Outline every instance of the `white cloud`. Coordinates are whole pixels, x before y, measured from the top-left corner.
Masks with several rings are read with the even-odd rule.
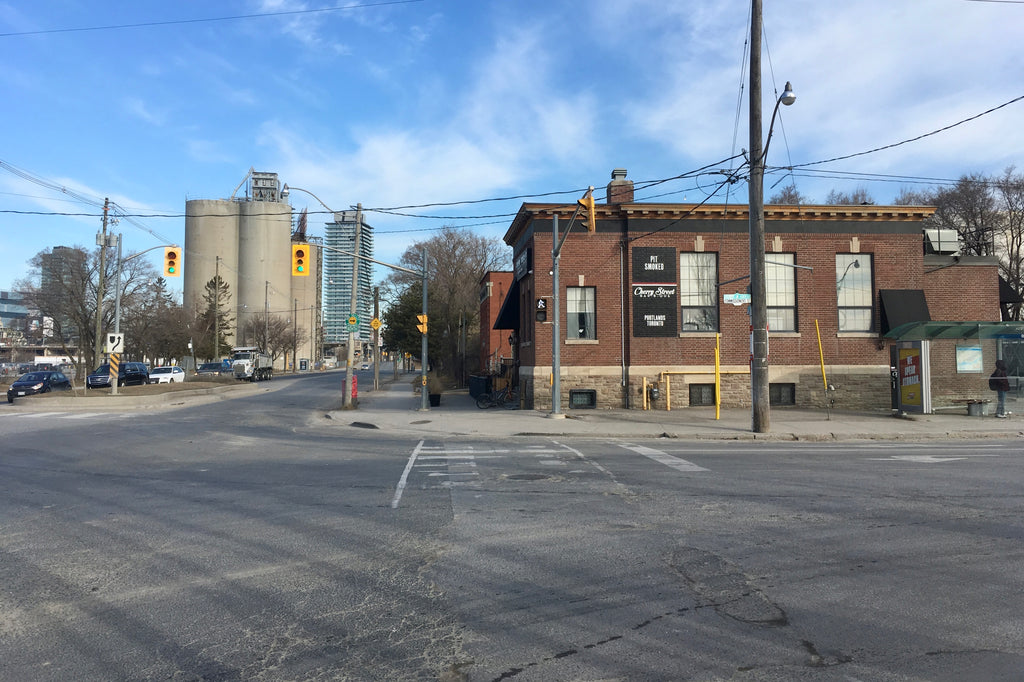
[[[130,115],[154,126],[163,126],[165,122],[165,115],[154,112],[147,104],[140,99],[135,97],[127,97],[123,99],[123,109]]]

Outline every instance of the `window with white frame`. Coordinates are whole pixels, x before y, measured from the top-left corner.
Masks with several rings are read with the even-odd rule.
[[[836,283],[838,318],[838,331],[843,332],[871,332],[874,326],[873,305],[874,300],[873,279],[873,263],[871,254],[853,253],[853,254],[836,254]]]
[[[596,340],[596,287],[566,287],[567,301],[567,322],[566,339]]]
[[[796,332],[796,282],[795,253],[768,253],[766,259],[765,268],[768,329],[773,332]]]
[[[682,332],[712,332],[718,330],[717,278],[717,254],[711,253],[681,252],[680,257],[680,284],[681,328]]]

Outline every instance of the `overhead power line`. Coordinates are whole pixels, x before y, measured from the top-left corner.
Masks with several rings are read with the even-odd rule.
[[[1024,94],[980,113],[957,122],[918,136],[898,142],[868,150],[824,160],[792,165],[788,168],[801,168],[814,165],[824,164],[870,154],[904,145],[913,142],[941,133],[999,110],[1024,99]]]
[[[134,23],[51,29],[45,29],[30,31],[0,33],[0,38],[47,34],[102,31],[174,25],[220,22],[266,17],[298,15],[369,8],[392,5],[418,3],[425,0],[385,0],[369,4],[337,6],[322,8],[303,9],[216,17],[145,22]]]

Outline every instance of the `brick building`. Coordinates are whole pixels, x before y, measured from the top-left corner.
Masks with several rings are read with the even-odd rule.
[[[510,330],[495,329],[492,324],[497,318],[511,288],[513,281],[513,273],[506,271],[490,271],[485,273],[480,282],[480,318],[481,322],[480,364],[476,371],[486,374],[501,374],[504,367],[510,366],[513,360],[512,343],[514,332]]]
[[[644,404],[642,386],[655,384],[660,390],[650,405],[657,409],[714,404],[717,345],[722,405],[750,405],[750,325],[747,290],[749,269],[749,215],[748,206],[634,203],[632,182],[616,169],[607,188],[606,203],[596,205],[596,230],[591,233],[577,223],[560,251],[560,381],[563,406],[638,407]],[[901,343],[884,335],[907,323],[934,320],[1000,320],[999,282],[995,258],[959,256],[954,248],[926,255],[923,220],[934,211],[928,206],[766,206],[766,272],[769,325],[769,379],[772,404],[858,408],[890,406],[890,346]],[[513,249],[514,277],[501,314],[482,318],[482,327],[515,331],[519,381],[525,407],[551,408],[553,219],[556,214],[563,234],[575,209],[575,204],[523,204],[503,239]],[[985,382],[943,371],[932,373],[937,395],[955,399]],[[985,342],[987,360],[993,342]]]

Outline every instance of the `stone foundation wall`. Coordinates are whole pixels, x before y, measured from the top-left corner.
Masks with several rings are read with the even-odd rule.
[[[664,374],[659,370],[640,371],[636,367],[629,378],[628,390],[621,385],[621,368],[564,368],[560,383],[563,411],[573,409],[569,405],[570,390],[587,389],[596,391],[596,409],[643,409],[644,378],[648,387],[658,387],[658,398],[648,401],[649,410],[667,410],[669,398],[673,410],[690,407],[690,387],[695,384],[714,385],[714,375],[703,370]],[[882,410],[891,408],[889,367],[854,367],[830,368],[827,375],[830,390],[825,390],[820,367],[779,367],[770,377],[770,384],[793,384],[794,407],[857,410]],[[721,405],[726,408],[742,408],[751,406],[750,374],[742,370],[730,369],[721,374]],[[520,374],[524,408],[546,410],[552,409],[549,371],[536,374]]]

